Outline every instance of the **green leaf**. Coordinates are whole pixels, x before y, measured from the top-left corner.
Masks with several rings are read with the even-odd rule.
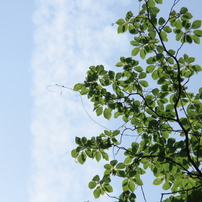
[[[127,157],[126,157],[124,161],[124,164],[127,164],[131,163],[132,159],[133,158]]]
[[[146,60],[147,64],[154,64],[156,61],[154,57],[151,57]]]
[[[109,164],[105,164],[104,167],[105,169],[109,170],[113,167]]]
[[[139,81],[139,83],[144,87],[148,87],[149,85],[147,81],[143,80]]]
[[[108,161],[109,159],[109,155],[106,153],[102,153],[103,160],[104,159]]]
[[[151,7],[155,7],[155,3],[154,0],[148,0],[148,6]]]
[[[139,42],[135,41],[130,41],[130,44],[134,46],[139,46],[141,44]]]
[[[101,156],[100,152],[96,152],[95,157],[98,163],[100,161],[101,157]]]
[[[147,74],[145,72],[141,72],[138,77],[140,79],[146,78]]]
[[[111,118],[112,114],[111,112],[112,110],[108,108],[105,108],[104,111],[104,117],[109,120]]]
[[[171,33],[172,31],[172,29],[168,26],[166,26],[162,29],[167,33]]]
[[[120,130],[114,130],[112,134],[114,136],[116,136],[120,134]]]
[[[134,69],[138,72],[142,72],[143,70],[143,68],[139,66],[136,66]]]
[[[158,4],[162,4],[163,2],[163,0],[156,0],[154,1]]]
[[[133,13],[130,11],[128,11],[126,15],[125,20],[128,21],[133,17]]]
[[[129,33],[133,34],[137,34],[138,32],[138,31],[133,25],[129,24]]]
[[[200,38],[199,37],[195,35],[191,35],[191,36],[193,40],[196,44],[200,44]]]
[[[125,164],[123,163],[119,163],[116,165],[116,169],[124,169],[125,168]]]
[[[118,62],[118,64],[117,62],[115,66],[119,67],[123,66],[123,63],[122,62]]]
[[[135,183],[140,186],[144,185],[143,184],[142,180],[139,178],[135,178]]]
[[[99,198],[101,193],[100,188],[96,188],[93,193],[94,197],[95,198]]]
[[[90,158],[93,158],[93,152],[90,150],[86,149],[85,151],[86,155]]]
[[[154,80],[155,80],[159,78],[158,75],[157,70],[155,70],[154,72],[153,70],[152,77]]]
[[[89,89],[83,88],[80,92],[81,95],[86,95],[89,91]]]
[[[200,28],[201,26],[201,20],[195,20],[192,24],[191,28],[194,29]]]
[[[120,19],[116,21],[116,24],[121,25],[122,25],[127,22],[123,19]]]
[[[150,65],[148,66],[147,66],[146,70],[148,73],[152,73],[155,68],[155,65]]]
[[[183,14],[188,12],[188,9],[186,7],[182,7],[180,10],[180,13]]]
[[[153,182],[154,185],[159,185],[163,182],[164,178],[156,178]]]
[[[170,189],[170,188],[172,184],[168,182],[165,182],[162,187],[165,191],[166,190]]]
[[[91,189],[95,188],[97,184],[95,181],[91,181],[90,183],[89,181],[88,187]]]
[[[191,13],[187,12],[188,13],[183,14],[182,19],[186,19],[185,20],[193,18],[193,15]]]
[[[194,30],[193,33],[197,36],[201,37],[202,35],[202,30]]]
[[[128,179],[124,179],[122,182],[122,187],[123,191],[127,191],[128,189]]]
[[[134,192],[135,190],[135,186],[134,182],[130,180],[128,183],[128,187],[131,192]]]
[[[105,184],[104,187],[105,190],[109,193],[113,192],[113,189],[111,185],[107,184]]]
[[[192,39],[190,35],[185,35],[183,39],[182,37],[184,43],[185,42],[192,44],[190,43],[192,43]]]
[[[83,84],[79,83],[78,83],[74,86],[73,90],[76,91],[80,90],[82,88]]]
[[[102,107],[98,107],[96,111],[97,116],[100,116],[102,114],[103,110],[103,108]]]
[[[168,54],[175,55],[175,51],[171,49],[167,51],[170,53]]]
[[[162,31],[161,30],[160,34],[162,41],[168,42],[166,41],[168,41],[166,32]]]
[[[99,182],[100,180],[100,178],[97,174],[95,177],[94,175],[93,181]]]
[[[144,48],[140,50],[140,57],[143,59],[145,59],[146,55],[146,52]]]
[[[73,149],[71,152],[71,156],[74,158],[76,158],[78,155],[78,153],[76,149]]]
[[[120,34],[118,33],[123,33],[127,31],[128,29],[128,24],[122,24],[124,25],[119,25],[117,29],[117,33]]]
[[[84,163],[86,160],[86,155],[83,151],[78,157],[77,159],[80,164],[84,164]]]
[[[132,56],[135,56],[139,53],[140,49],[141,48],[137,47],[133,49],[131,53]]]
[[[178,41],[182,38],[183,34],[183,32],[181,32],[176,35],[176,40]]]
[[[160,25],[162,25],[166,22],[164,18],[162,17],[160,17],[158,23]]]
[[[109,162],[111,163],[110,164],[113,166],[114,166],[119,162],[117,160],[113,160]]]

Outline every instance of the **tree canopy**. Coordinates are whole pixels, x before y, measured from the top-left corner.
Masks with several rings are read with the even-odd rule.
[[[201,20],[194,19],[186,6],[176,11],[176,6],[181,0],[174,0],[166,15],[160,16],[159,4],[163,4],[163,0],[140,0],[142,7],[137,15],[131,11],[127,12],[126,16],[116,21],[118,33],[130,33],[134,39],[130,43],[133,47],[130,57],[120,57],[120,61],[116,63],[117,70],[105,70],[104,65],[91,66],[88,71],[84,83],[77,83],[74,87],[74,91],[79,91],[81,95],[86,95],[93,104],[93,109],[98,116],[102,115],[108,120],[113,118],[122,120],[124,126],[116,130],[105,130],[100,134],[89,139],[85,137],[76,137],[75,141],[78,146],[70,153],[80,164],[84,164],[87,158],[95,159],[98,163],[102,159],[106,160],[103,170],[103,176],[96,175],[89,183],[89,188],[93,190],[94,197],[98,198],[102,195],[106,194],[119,202],[137,202],[135,191],[137,186],[141,186],[145,183],[141,178],[149,169],[155,177],[152,185],[161,186],[163,190],[169,190],[168,194],[159,196],[161,202],[202,201],[202,118],[202,88],[198,87],[198,93],[189,92],[188,87],[192,77],[202,70],[201,66],[195,63],[195,57],[183,53],[183,48],[188,44],[200,44],[200,39],[202,35]],[[122,180],[122,191],[117,197],[112,194],[114,188],[110,182],[116,177]],[[128,137],[124,134],[134,130],[138,137],[132,139],[129,146],[124,145],[123,139]],[[114,150],[123,155],[117,159],[109,159],[109,155]]]

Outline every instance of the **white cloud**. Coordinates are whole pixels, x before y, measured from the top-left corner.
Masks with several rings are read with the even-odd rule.
[[[75,136],[89,136],[96,135],[103,130],[88,118],[81,104],[80,98],[75,96],[75,92],[57,87],[48,88],[56,93],[45,90],[48,85],[57,83],[71,87],[77,82],[83,81],[87,70],[90,65],[103,64],[109,66],[117,62],[113,59],[118,51],[123,53],[127,48],[126,35],[116,35],[116,28],[110,25],[117,18],[114,12],[116,7],[115,1],[110,2],[105,0],[101,1],[79,0],[75,1],[51,0],[37,0],[37,9],[33,16],[33,21],[36,26],[34,37],[36,46],[33,52],[32,64],[33,82],[32,94],[34,99],[33,114],[31,128],[33,135],[33,157],[32,180],[30,183],[30,202],[42,202],[85,201],[93,198],[92,191],[87,188],[87,184],[95,174],[100,172],[100,164],[89,161],[86,165],[82,166],[76,163],[70,156],[70,151],[76,146],[74,142]],[[84,103],[88,112],[92,111],[90,103]],[[102,197],[99,201],[109,201],[108,198]],[[106,123],[102,120],[104,125]]]

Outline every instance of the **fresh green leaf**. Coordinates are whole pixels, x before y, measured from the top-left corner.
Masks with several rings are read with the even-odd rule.
[[[109,120],[110,119],[112,115],[111,111],[113,111],[109,108],[105,108],[104,111],[104,117]]]
[[[116,21],[116,24],[121,25],[125,24],[127,22],[123,19],[120,19]]]
[[[113,192],[113,189],[111,185],[107,184],[106,185],[105,183],[104,188],[106,191],[106,192],[110,193]]]
[[[166,190],[170,189],[171,185],[171,183],[167,182],[165,182],[162,187],[165,191]]]
[[[144,80],[140,80],[139,83],[144,87],[148,87],[149,86],[148,82]]]
[[[73,90],[76,91],[80,90],[82,88],[83,84],[79,83],[78,83],[74,86]]]
[[[100,152],[96,152],[95,157],[98,163],[100,161],[101,157],[101,156]]]
[[[197,29],[201,27],[201,20],[195,20],[192,24],[191,28],[193,29]]]
[[[202,35],[202,30],[194,30],[193,32],[196,36],[201,37]]]
[[[95,188],[97,184],[95,181],[91,181],[90,183],[89,181],[88,187],[91,189]]]
[[[134,192],[135,190],[135,185],[133,181],[131,179],[128,184],[128,187],[131,192]]]
[[[101,192],[100,188],[96,188],[93,193],[95,199],[100,197]]]
[[[122,62],[118,62],[118,64],[117,62],[115,66],[119,67],[123,66],[123,63]]]
[[[125,168],[125,164],[123,163],[119,163],[116,165],[116,169],[124,169]]]
[[[100,116],[102,114],[103,110],[103,108],[102,107],[98,107],[96,111],[97,116]]]
[[[140,49],[141,48],[137,47],[133,49],[131,53],[132,56],[135,56],[139,53]]]

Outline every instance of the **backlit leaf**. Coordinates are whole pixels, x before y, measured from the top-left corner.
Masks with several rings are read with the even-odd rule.
[[[95,188],[97,184],[95,181],[91,181],[90,183],[89,181],[88,187],[91,189]]]
[[[111,111],[113,111],[109,108],[105,108],[104,111],[104,117],[109,120],[110,119],[112,115]]]
[[[201,26],[201,20],[195,20],[192,24],[191,28],[192,27],[194,29],[200,28]]]
[[[120,25],[124,25],[122,24],[126,23],[124,19],[120,19],[116,21],[116,24]]]
[[[94,197],[95,198],[99,198],[101,193],[100,188],[96,188],[93,193]]]
[[[135,56],[139,53],[140,49],[141,48],[137,47],[133,49],[131,53],[132,56]]]

